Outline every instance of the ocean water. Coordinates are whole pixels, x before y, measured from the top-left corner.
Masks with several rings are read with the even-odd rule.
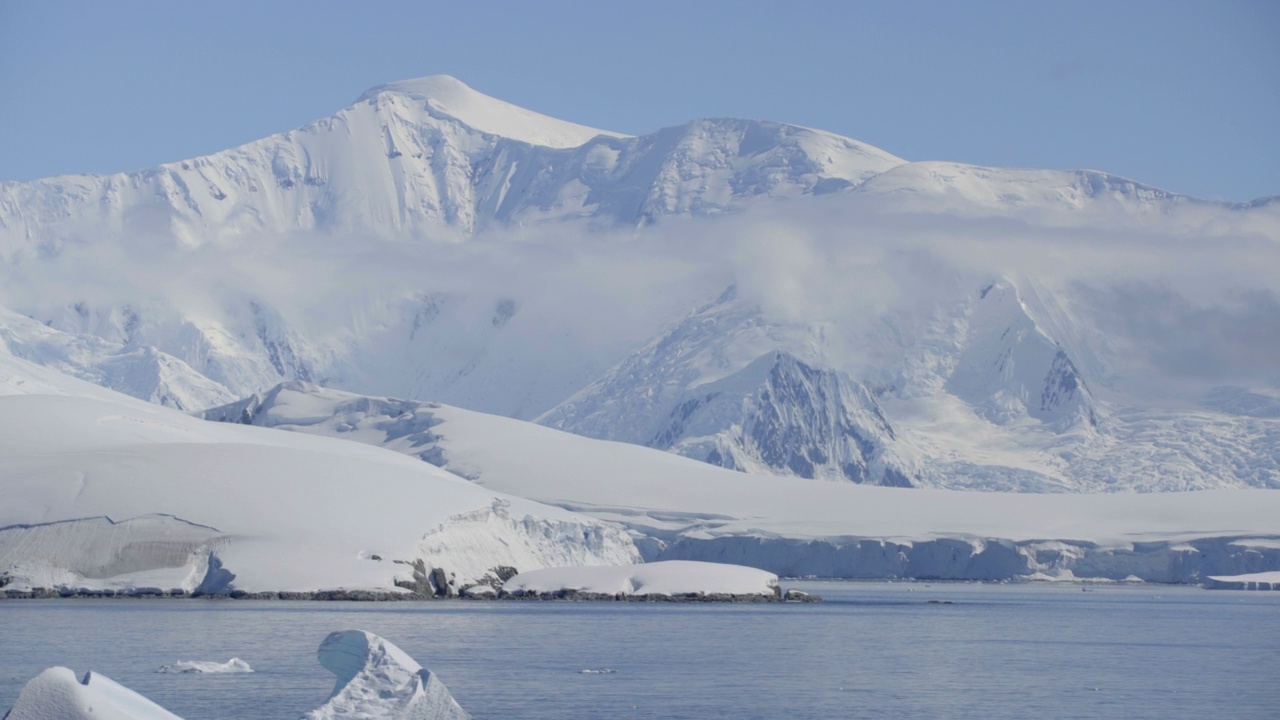
[[[439,676],[474,718],[576,719],[851,718],[1280,718],[1280,593],[1211,591],[1188,587],[821,582],[787,584],[827,597],[822,604],[727,605],[530,602],[327,603],[211,600],[61,600],[0,602],[0,711],[10,706],[24,682],[51,664],[102,672],[189,720],[293,718],[325,701],[334,680],[315,660],[316,646],[332,630],[358,628],[385,636]],[[158,674],[156,668],[182,660],[224,661],[239,656],[256,668],[253,674],[197,675]]]

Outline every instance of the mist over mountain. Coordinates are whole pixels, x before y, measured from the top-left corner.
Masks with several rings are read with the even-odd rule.
[[[369,395],[435,401],[541,423],[594,437],[648,445],[734,469],[874,484],[1064,492],[1280,486],[1280,205],[1269,200],[1229,205],[1170,193],[1102,172],[988,168],[941,162],[909,162],[857,140],[776,122],[720,118],[629,136],[548,118],[476,92],[453,78],[437,76],[379,86],[327,119],[219,153],[133,172],[0,184],[1,350],[149,400],[193,411],[266,391],[284,381],[303,381]]]

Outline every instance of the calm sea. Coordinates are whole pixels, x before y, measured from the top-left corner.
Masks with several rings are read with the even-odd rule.
[[[358,628],[385,636],[439,676],[474,718],[614,718],[659,719],[772,718],[1268,718],[1280,718],[1280,593],[1215,591],[1155,586],[1006,585],[831,582],[787,584],[826,596],[825,604],[722,605],[440,602],[383,604],[193,600],[77,600],[0,602],[0,711],[9,707],[24,682],[51,664],[100,671],[189,720],[293,718],[325,701],[334,681],[314,660],[318,643],[332,630]],[[180,660],[224,660],[246,659],[258,672],[242,675],[157,675],[156,667]]]

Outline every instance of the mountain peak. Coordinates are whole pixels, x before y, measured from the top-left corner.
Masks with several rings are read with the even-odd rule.
[[[622,134],[597,129],[546,116],[486,95],[473,89],[454,77],[447,75],[433,75],[389,83],[371,88],[358,98],[357,104],[374,100],[384,94],[395,94],[425,100],[430,110],[449,116],[479,131],[531,144],[556,148],[575,148],[598,136],[628,137]]]

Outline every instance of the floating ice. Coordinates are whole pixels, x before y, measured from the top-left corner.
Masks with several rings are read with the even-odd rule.
[[[250,673],[255,672],[248,662],[238,658],[233,658],[224,663],[208,661],[182,660],[169,665],[163,665],[156,670],[157,673],[192,674],[229,673]]]
[[[4,716],[5,720],[182,720],[148,699],[100,674],[89,671],[78,681],[74,672],[66,667],[50,667],[24,685],[10,711]]]
[[[321,720],[394,718],[398,720],[466,720],[470,717],[456,702],[443,684],[428,670],[423,668],[399,648],[381,637],[359,630],[333,632],[323,642],[318,651],[319,662],[337,677],[333,693],[327,702],[304,716],[304,720]]]
[[[306,720],[469,720],[470,716],[461,708],[438,679],[392,643],[368,632],[352,630],[331,633],[319,646],[318,661],[338,678],[333,693],[324,704],[302,716]],[[183,720],[147,698],[99,674],[88,671],[80,681],[68,667],[49,667],[23,686],[15,703],[2,720]],[[235,657],[226,663],[183,661],[162,668],[157,672],[253,672],[247,663]]]

